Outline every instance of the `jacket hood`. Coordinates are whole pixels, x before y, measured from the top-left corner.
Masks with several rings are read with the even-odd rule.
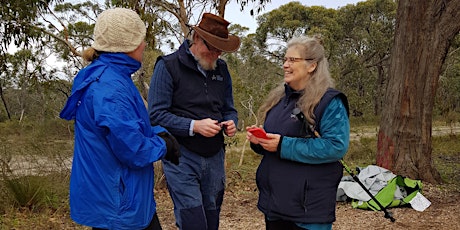
[[[121,76],[130,76],[140,68],[141,63],[135,60],[127,55],[123,53],[102,53],[99,57],[86,67],[81,70],[76,76],[72,88],[72,92],[65,105],[63,109],[60,113],[60,117],[67,120],[71,120],[75,119],[77,109],[80,103],[81,98],[89,85],[96,81],[100,79],[105,71],[109,68],[115,68],[114,74],[118,74]]]

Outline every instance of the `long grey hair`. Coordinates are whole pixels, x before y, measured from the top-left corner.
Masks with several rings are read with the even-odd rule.
[[[303,36],[299,37],[295,37],[288,41],[287,45],[287,49],[298,49],[299,52],[304,59],[312,59],[311,62],[316,62],[318,67],[311,73],[310,77],[304,79],[306,82],[305,87],[302,91],[296,106],[302,111],[309,124],[315,125],[314,114],[313,112],[315,107],[319,102],[321,98],[328,88],[334,88],[334,81],[331,76],[328,68],[328,64],[321,38],[318,36],[310,37]],[[259,109],[258,114],[262,123],[265,121],[267,112],[281,100],[285,95],[285,91],[284,82],[269,93],[269,95]]]

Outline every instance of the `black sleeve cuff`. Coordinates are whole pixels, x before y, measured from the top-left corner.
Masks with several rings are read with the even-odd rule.
[[[282,143],[284,136],[281,135],[277,148],[276,154],[277,154],[279,158],[280,156]]]
[[[259,154],[263,154],[262,153],[263,148],[260,146],[262,145],[250,143],[250,146],[253,151]]]

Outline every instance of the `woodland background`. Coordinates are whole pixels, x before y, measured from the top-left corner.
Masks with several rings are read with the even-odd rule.
[[[258,27],[254,34],[245,25],[231,24],[230,32],[241,36],[242,44],[238,52],[221,55],[227,62],[233,79],[235,104],[239,112],[239,128],[258,123],[255,114],[261,102],[273,87],[283,81],[282,61],[286,43],[292,36],[322,34],[332,75],[336,82],[336,88],[347,94],[350,104],[352,133],[362,137],[354,141],[346,160],[352,165],[379,164],[379,150],[388,143],[382,140],[381,131],[390,129],[394,139],[405,141],[395,143],[395,149],[401,149],[401,156],[411,159],[406,165],[394,167],[396,173],[406,174],[440,186],[436,188],[458,196],[460,149],[456,132],[459,120],[460,74],[460,39],[455,12],[460,11],[460,4],[456,1],[414,1],[370,0],[332,10],[319,6],[306,6],[294,1],[264,14],[257,14],[268,1],[238,0],[243,10],[257,17]],[[13,228],[20,225],[18,220],[31,219],[39,211],[50,219],[37,223],[47,229],[68,221],[67,190],[69,170],[73,146],[73,123],[61,120],[58,115],[71,91],[73,76],[86,65],[80,57],[82,50],[90,46],[96,16],[105,9],[117,6],[132,8],[138,12],[146,23],[148,48],[145,52],[142,68],[132,76],[142,96],[146,98],[154,63],[158,56],[176,50],[191,26],[198,22],[190,21],[192,10],[217,13],[225,17],[226,0],[176,1],[151,1],[115,0],[111,1],[7,0],[0,5],[0,98],[0,160],[1,172],[0,195],[3,202],[0,206],[0,224]],[[252,181],[258,158],[248,148],[240,132],[238,138],[226,139],[231,151],[228,155],[229,191],[241,188],[249,193],[230,193],[239,198],[252,194],[246,203],[254,206],[255,193]],[[399,104],[388,99],[400,95],[410,95],[411,108],[420,106],[421,110],[402,111],[407,98],[399,98]],[[424,23],[434,31],[443,28],[453,36],[432,37],[425,33]],[[426,53],[425,46],[437,47],[442,43],[446,48]],[[440,138],[431,136],[438,127],[443,127],[444,131]],[[406,71],[395,72],[398,62],[406,65]],[[435,64],[439,65],[439,74],[435,71],[422,72]],[[411,24],[415,31],[402,30],[402,23]],[[161,166],[158,171],[158,189],[162,190]],[[430,21],[415,20],[417,15],[432,17]],[[444,15],[451,16],[450,24],[441,24]],[[409,38],[409,44],[401,46],[400,37]],[[59,66],[48,63],[52,55]],[[411,45],[418,45],[419,49],[406,49]],[[412,63],[407,63],[403,57],[411,57]],[[400,92],[397,86],[409,90]],[[416,76],[410,78],[411,71]]]
[[[397,6],[395,1],[387,0],[368,0],[336,9],[330,9],[319,6],[305,6],[298,2],[291,2],[263,15],[257,15],[258,27],[255,33],[248,34],[248,28],[238,24],[231,24],[230,31],[243,39],[239,52],[221,55],[227,62],[233,78],[235,102],[240,116],[239,128],[256,122],[252,112],[256,111],[264,96],[277,84],[283,81],[282,61],[286,41],[294,36],[320,34],[323,38],[332,75],[336,81],[336,87],[346,93],[349,99],[351,115],[354,121],[361,122],[373,121],[377,123],[382,111],[388,78],[392,46],[394,42]],[[0,122],[16,120],[34,120],[43,121],[56,118],[64,102],[69,95],[73,77],[85,64],[80,57],[80,52],[92,44],[92,32],[97,14],[107,8],[117,6],[136,7],[148,26],[147,42],[149,43],[141,70],[132,77],[138,85],[141,93],[145,97],[156,57],[165,53],[163,50],[175,51],[184,37],[180,23],[161,7],[162,1],[147,2],[139,1],[90,1],[78,3],[71,1],[29,1],[8,1],[1,6],[2,34],[0,68],[0,95],[3,103],[0,109]],[[432,118],[449,122],[459,121],[460,74],[459,53],[460,37],[457,35],[452,39],[438,80],[439,86],[435,96],[436,100]],[[188,1],[196,5],[188,5],[185,9],[202,7],[203,12],[215,8],[206,6],[213,1]],[[46,61],[52,55],[57,56],[58,65],[52,65]],[[419,68],[429,64],[429,60],[421,60]],[[7,52],[13,43],[17,49],[14,53]],[[249,10],[245,10],[254,14],[257,8]],[[198,22],[185,22],[192,25]]]

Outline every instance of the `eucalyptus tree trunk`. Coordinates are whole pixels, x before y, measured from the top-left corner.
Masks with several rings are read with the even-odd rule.
[[[376,160],[378,165],[393,171],[397,174],[434,183],[440,183],[441,177],[433,165],[432,154],[432,116],[435,96],[442,67],[452,40],[460,30],[460,0],[406,0],[398,2],[394,43],[391,56],[389,79],[387,88],[378,137],[377,152]]]
[[[11,117],[10,112],[7,105],[4,95],[3,91],[3,87],[4,86],[0,85],[0,98],[1,98],[6,112],[9,120],[11,120]]]

